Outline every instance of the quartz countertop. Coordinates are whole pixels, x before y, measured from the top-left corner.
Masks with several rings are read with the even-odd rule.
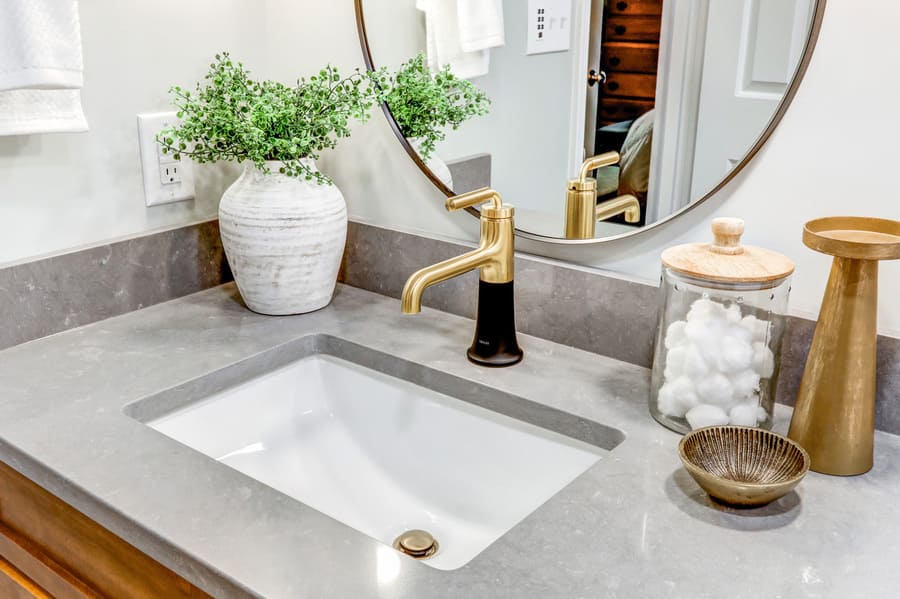
[[[762,509],[736,510],[713,504],[681,467],[676,448],[680,437],[655,423],[646,410],[649,370],[533,337],[519,336],[527,357],[519,366],[499,370],[476,367],[464,358],[475,324],[467,319],[428,309],[416,317],[401,315],[397,300],[341,285],[331,306],[309,315],[273,318],[254,314],[242,307],[233,284],[224,286],[5,350],[0,355],[0,459],[201,588],[217,597],[524,598],[625,598],[892,597],[900,592],[900,516],[895,509],[900,488],[900,438],[877,432],[875,468],[866,475],[847,479],[810,473],[793,493]],[[378,542],[135,421],[122,411],[128,404],[243,361],[310,334],[329,334],[622,430],[626,440],[464,567],[444,572],[403,557],[395,576],[378,576]],[[789,411],[779,407],[777,428],[784,430]]]

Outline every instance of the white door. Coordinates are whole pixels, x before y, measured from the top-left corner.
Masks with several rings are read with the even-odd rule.
[[[813,5],[813,0],[715,0],[709,3],[692,181],[690,198],[695,200],[710,191],[743,157],[767,126],[786,92],[803,52],[808,35]]]
[[[604,2],[598,0],[588,4],[589,18],[588,49],[588,71],[584,73],[584,81],[586,85],[588,73],[591,69],[599,74],[601,59],[603,11]],[[599,95],[602,83],[586,86],[585,121],[585,127],[583,139],[583,148],[584,158],[594,155]]]
[[[599,70],[600,56],[600,37],[598,32],[595,40],[594,27],[599,25],[602,21],[603,0],[572,0],[572,17],[570,57],[571,74],[569,101],[569,138],[567,164],[567,177],[571,178],[576,176],[585,157],[592,155],[596,124],[596,114],[599,86],[588,87],[588,73],[590,69]],[[592,104],[594,113],[590,113]],[[521,0],[506,0],[516,2]]]

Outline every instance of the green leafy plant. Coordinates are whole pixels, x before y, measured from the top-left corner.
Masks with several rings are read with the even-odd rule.
[[[316,160],[322,151],[335,147],[339,139],[350,136],[350,120],[366,121],[372,107],[383,95],[369,76],[358,71],[344,78],[330,65],[308,79],[301,78],[292,87],[275,81],[259,81],[252,79],[242,63],[233,61],[227,53],[217,54],[204,79],[193,92],[177,86],[170,89],[180,122],[156,136],[165,153],[173,153],[178,160],[183,155],[201,163],[221,161],[251,161],[262,171],[268,173],[267,161],[281,161],[280,173],[328,184],[329,179],[302,161],[306,158]]]
[[[419,139],[419,149],[423,160],[427,160],[435,150],[436,143],[445,139],[447,126],[456,130],[462,123],[470,118],[488,114],[490,101],[486,94],[470,82],[456,77],[447,66],[435,74],[429,68],[423,53],[404,63],[394,75],[383,71],[373,74],[384,94],[384,100],[389,107],[403,134],[408,138]]]

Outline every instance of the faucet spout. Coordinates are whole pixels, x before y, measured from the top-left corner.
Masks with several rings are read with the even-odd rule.
[[[443,261],[424,268],[412,274],[407,281],[403,289],[401,299],[401,309],[403,314],[418,314],[421,310],[421,301],[425,290],[429,287],[488,264],[496,253],[495,247],[483,246],[472,251]]]
[[[620,155],[616,152],[608,152],[586,159],[583,164],[578,179],[569,180],[567,188],[565,234],[567,239],[593,239],[595,235],[596,223],[624,213],[626,223],[639,223],[641,219],[641,204],[635,196],[630,194],[621,195],[610,200],[597,204],[597,179],[588,176],[594,170],[620,162]]]
[[[495,367],[510,366],[521,361],[523,353],[516,339],[514,308],[514,240],[513,207],[504,203],[497,192],[487,187],[447,199],[446,208],[451,211],[480,205],[481,236],[479,246],[474,250],[421,269],[410,276],[402,290],[401,309],[404,314],[420,313],[424,291],[429,287],[476,269],[480,271],[475,337],[467,352],[468,359],[478,365]]]
[[[618,215],[619,214],[624,214],[625,221],[629,223],[636,223],[640,221],[641,215],[641,207],[637,198],[633,195],[629,194],[625,194],[597,205],[595,211],[596,221],[603,221]]]

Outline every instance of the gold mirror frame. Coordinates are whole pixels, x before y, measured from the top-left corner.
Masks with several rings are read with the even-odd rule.
[[[781,121],[794,98],[805,75],[820,33],[827,0],[816,0],[816,5],[805,47],[794,76],[784,96],[765,129],[738,164],[709,192],[686,206],[664,218],[631,232],[596,239],[566,239],[536,234],[518,228],[514,229],[517,236],[531,240],[564,245],[580,245],[609,243],[634,237],[640,234],[656,229],[689,212],[712,197],[721,190],[748,165],[768,140]],[[382,109],[394,133],[409,156],[427,178],[443,193],[448,197],[456,195],[426,165],[404,135],[387,104],[382,102]],[[363,5],[363,0],[354,0],[358,35],[365,64],[369,71],[376,70],[367,33]],[[476,209],[470,207],[465,210],[480,219],[480,214]]]

